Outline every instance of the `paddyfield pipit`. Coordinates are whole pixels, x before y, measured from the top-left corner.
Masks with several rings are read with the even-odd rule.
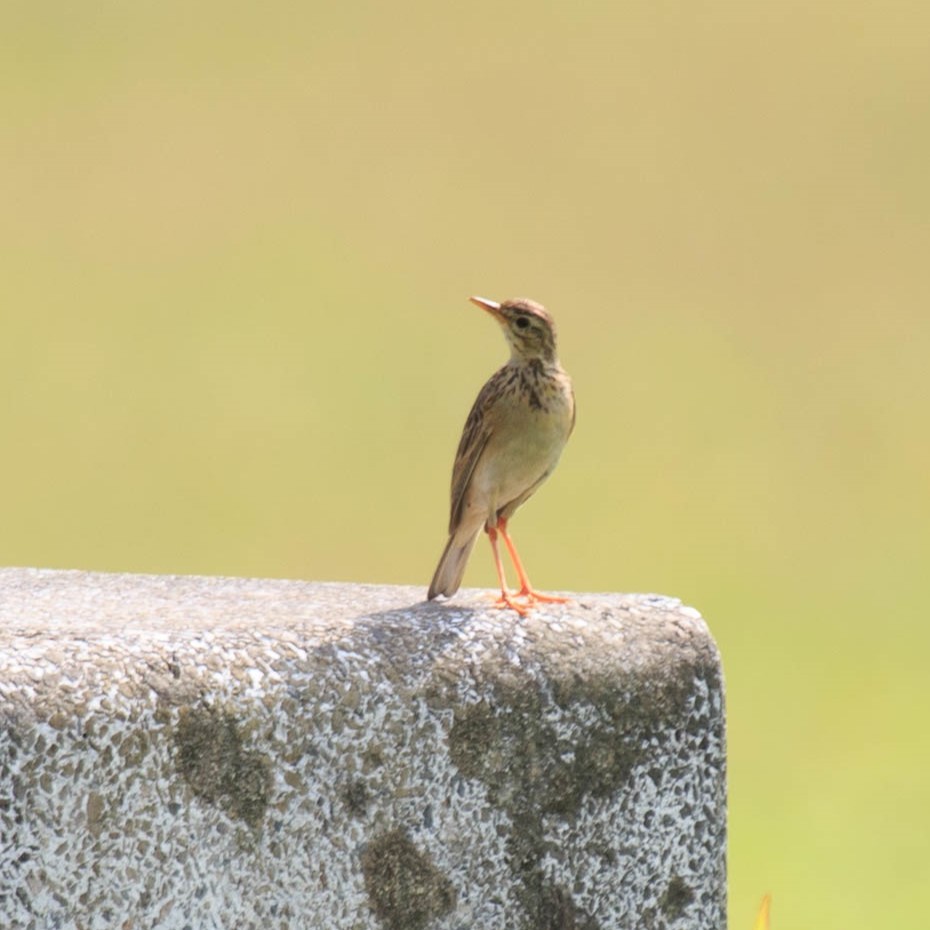
[[[554,322],[543,306],[529,299],[512,299],[500,303],[474,296],[471,301],[488,312],[501,326],[511,351],[511,359],[490,378],[479,393],[466,422],[453,466],[449,538],[427,593],[429,598],[453,595],[460,586],[470,552],[482,527],[488,534],[501,587],[500,606],[512,607],[522,615],[537,601],[562,602],[566,599],[540,594],[532,588],[507,529],[508,519],[536,490],[554,469],[575,423],[575,404],[571,381],[557,359]],[[521,586],[516,595],[509,594],[498,545],[498,536],[505,542]]]

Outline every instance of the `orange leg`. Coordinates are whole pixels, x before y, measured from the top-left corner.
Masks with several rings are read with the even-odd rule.
[[[502,517],[498,519],[497,528],[506,545],[517,573],[520,584],[520,589],[515,596],[524,597],[531,603],[535,601],[557,603],[565,603],[569,600],[566,598],[542,594],[533,590],[513,542],[507,531],[507,519]],[[500,560],[497,554],[496,538],[491,540],[495,550],[495,556],[499,565]],[[498,567],[499,575],[503,577],[502,568]]]
[[[518,612],[522,616],[526,616],[530,607],[516,603],[507,590],[506,579],[497,541],[497,529],[488,526],[487,531],[492,549],[496,568],[501,587],[501,596],[496,602],[497,607],[508,607]],[[506,534],[503,535],[510,548],[510,544]]]

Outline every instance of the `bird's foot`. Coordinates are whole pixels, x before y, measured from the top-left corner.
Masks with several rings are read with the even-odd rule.
[[[501,594],[495,602],[495,606],[499,608],[509,608],[515,610],[521,617],[525,617],[537,603],[569,603],[569,598],[543,594],[530,588],[522,588],[517,593],[511,594],[506,592]]]
[[[526,617],[532,606],[530,603],[522,604],[515,601],[513,596],[505,592],[494,602],[494,606],[498,608],[509,608],[514,610],[522,617]]]
[[[530,605],[536,602],[547,603],[569,603],[569,598],[552,595],[543,594],[525,586],[518,591],[515,596],[525,598]]]

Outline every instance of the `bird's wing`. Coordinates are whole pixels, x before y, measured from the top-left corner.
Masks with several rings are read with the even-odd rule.
[[[495,399],[499,396],[504,369],[501,369],[487,382],[479,393],[465,423],[453,466],[449,534],[454,534],[460,524],[468,489],[476,467],[493,433],[492,418],[488,415]]]

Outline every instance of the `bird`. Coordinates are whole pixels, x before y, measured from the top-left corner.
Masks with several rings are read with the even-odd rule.
[[[482,528],[488,535],[501,590],[496,606],[512,608],[524,617],[536,602],[564,603],[567,599],[537,592],[531,585],[508,530],[509,519],[554,470],[575,424],[575,401],[572,381],[558,361],[554,321],[543,305],[524,297],[499,302],[475,296],[468,299],[498,321],[511,351],[509,360],[489,378],[479,393],[466,421],[454,462],[451,487],[451,509],[448,540],[428,590],[428,601],[440,595],[451,597],[460,587],[470,553]],[[509,592],[497,539],[504,541],[521,586],[514,595]]]

